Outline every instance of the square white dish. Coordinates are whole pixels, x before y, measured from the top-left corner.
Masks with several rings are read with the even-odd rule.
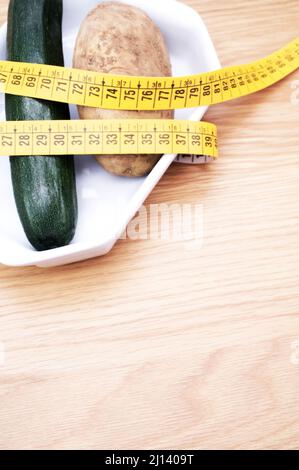
[[[0,263],[12,266],[25,266],[36,265],[42,267],[58,266],[106,254],[113,246],[139,208],[175,158],[175,155],[164,155],[148,177],[132,179],[110,175],[90,156],[76,156],[76,168],[79,214],[77,230],[73,242],[68,246],[46,251],[38,252],[33,249],[27,240],[18,217],[13,195],[8,157],[0,157]],[[137,6],[144,10],[160,28],[167,42],[171,59],[173,76],[180,76],[215,70],[220,68],[218,57],[208,32],[201,18],[193,9],[175,0],[118,0],[125,3]],[[75,41],[81,23],[89,11],[103,0],[64,0],[63,38],[65,65],[71,67]],[[177,110],[174,116],[179,119],[201,120],[207,107]],[[0,60],[6,60],[6,24],[0,30]],[[0,120],[5,120],[4,95],[0,95]],[[73,120],[78,118],[76,106],[71,106],[71,113]]]

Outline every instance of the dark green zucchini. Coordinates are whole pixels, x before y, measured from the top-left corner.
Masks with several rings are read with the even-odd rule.
[[[15,199],[20,219],[27,237],[31,244],[38,250],[46,250],[66,245],[72,240],[75,232],[77,220],[77,202],[74,160],[72,156],[26,156],[26,157],[10,157],[11,173]],[[9,5],[7,43],[7,56],[8,60],[64,66],[62,43],[62,0],[11,0]],[[7,120],[45,120],[70,119],[69,108],[67,104],[10,95],[6,95],[6,114]]]

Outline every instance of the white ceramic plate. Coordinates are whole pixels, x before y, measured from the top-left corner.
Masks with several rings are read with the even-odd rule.
[[[0,262],[7,265],[18,266],[35,265],[45,267],[61,265],[106,254],[113,246],[127,225],[174,159],[176,155],[164,155],[148,177],[135,179],[113,176],[102,169],[92,157],[76,157],[76,165],[79,211],[78,227],[73,242],[68,246],[41,252],[35,251],[27,240],[20,223],[14,201],[11,182],[8,157],[0,157]],[[122,2],[140,7],[154,20],[164,35],[169,49],[174,75],[178,76],[214,70],[221,67],[216,52],[204,23],[196,12],[185,5],[174,0],[126,0]],[[92,8],[99,4],[102,0],[64,0],[63,41],[66,66],[72,66],[72,59],[75,41],[81,22]],[[179,119],[201,120],[207,108],[194,108],[176,111],[175,117]],[[0,29],[0,60],[6,60],[6,24]],[[0,95],[0,120],[5,120],[4,95]],[[71,107],[72,118],[78,118],[76,107]]]

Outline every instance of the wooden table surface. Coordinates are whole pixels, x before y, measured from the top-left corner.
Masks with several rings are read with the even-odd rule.
[[[1,307],[0,319],[0,449],[167,449],[262,449],[294,449],[299,447],[299,240],[299,152],[298,129],[299,104],[293,89],[299,77],[297,73],[259,94],[215,107],[205,117],[219,126],[221,158],[217,163],[198,167],[173,165],[149,197],[147,204],[168,203],[203,204],[204,246],[189,242],[142,240],[138,241],[122,240],[108,256],[68,266],[46,270],[35,268],[16,269],[0,266]],[[299,0],[221,0],[187,0],[201,14],[209,29],[224,66],[261,58],[298,36]],[[1,0],[1,21],[6,20],[7,0]]]

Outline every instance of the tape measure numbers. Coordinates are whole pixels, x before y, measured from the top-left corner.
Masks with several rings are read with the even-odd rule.
[[[225,68],[218,71],[183,77],[136,77],[112,75],[53,66],[14,62],[0,61],[0,91],[5,93],[73,104],[111,109],[136,110],[162,110],[195,107],[220,103],[259,91],[275,83],[299,68],[299,37],[285,47],[265,58],[251,64]],[[218,154],[217,149],[217,128],[211,123],[171,120],[145,120],[141,119],[123,120],[45,121],[8,122],[0,123],[0,155],[50,155],[83,154],[150,154],[177,153],[191,156],[180,157],[180,161],[190,163],[203,161],[201,155],[216,158]]]
[[[0,91],[6,93],[99,108],[130,110],[161,110],[198,107],[220,103],[256,92],[265,88],[280,80],[299,67],[299,38],[298,38],[277,52],[259,61],[246,65],[224,68],[218,71],[183,77],[134,77],[106,74],[54,66],[42,65],[33,65],[26,63],[0,61]]]
[[[217,144],[217,130],[215,125],[209,123],[175,120],[141,120],[130,119],[126,120],[113,120],[31,121],[10,121],[0,124],[0,155],[37,155],[112,154],[173,154],[178,153],[196,155],[205,155],[214,158],[218,157]]]

